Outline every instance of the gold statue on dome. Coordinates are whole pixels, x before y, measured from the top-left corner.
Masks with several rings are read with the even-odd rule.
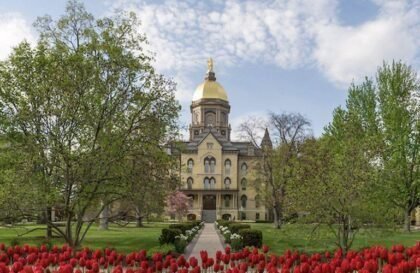
[[[214,68],[213,59],[211,58],[209,58],[207,62],[208,67],[208,71],[206,72],[213,72],[213,66]]]

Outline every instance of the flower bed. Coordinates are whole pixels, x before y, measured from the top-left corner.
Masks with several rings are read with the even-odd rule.
[[[182,224],[176,224],[170,225],[168,229],[162,229],[162,234],[159,239],[161,245],[166,244],[172,244],[175,246],[175,250],[179,253],[183,253],[189,242],[191,242],[193,238],[197,235],[200,229],[204,226],[204,222],[194,222],[196,223]]]
[[[239,250],[244,246],[248,246],[261,247],[262,243],[262,232],[258,230],[251,229],[249,224],[243,224],[225,221],[216,221],[215,224],[216,228],[218,228],[223,236],[226,244],[230,244],[233,250]]]
[[[223,251],[217,251],[215,257],[209,257],[207,251],[201,251],[200,257],[191,257],[187,260],[184,256],[163,255],[155,252],[150,258],[144,250],[123,255],[111,249],[99,250],[94,250],[86,248],[80,251],[76,251],[67,246],[55,246],[49,249],[45,246],[37,247],[27,245],[10,247],[0,244],[0,273],[121,273],[152,273],[156,272],[169,273],[199,273],[203,272],[240,273],[250,272],[257,273],[356,273],[416,273],[420,272],[420,242],[414,246],[407,248],[401,245],[397,245],[389,249],[380,246],[376,246],[359,251],[350,251],[345,255],[340,249],[333,253],[327,252],[310,254],[288,251],[281,255],[268,254],[269,250],[265,245],[262,249],[252,248],[245,248],[238,252],[231,253],[229,246]]]

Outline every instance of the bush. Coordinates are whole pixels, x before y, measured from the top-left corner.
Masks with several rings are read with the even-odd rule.
[[[273,223],[273,221],[267,220],[256,220],[255,223]]]
[[[184,233],[185,235],[185,231],[188,230],[192,229],[195,226],[191,223],[186,223],[184,224],[173,224],[169,225],[169,229],[180,229],[183,235]]]
[[[164,245],[156,246],[155,246],[149,249],[147,252],[149,255],[153,255],[155,253],[160,253],[164,255],[166,255],[174,251],[175,251],[174,245],[170,244],[162,244]]]
[[[183,254],[188,243],[186,240],[180,239],[176,239],[174,243],[175,249],[176,252],[181,254],[182,252]]]
[[[224,220],[217,220],[218,225],[221,226],[230,226],[228,225],[235,222]]]
[[[247,229],[243,229],[239,231],[239,235],[243,238],[242,239],[243,246],[252,246],[260,248],[262,245],[263,238],[262,236],[262,232],[259,230]]]
[[[228,226],[231,232],[234,233],[239,233],[240,230],[245,229],[249,229],[252,227],[248,224],[231,224]]]
[[[159,241],[161,245],[166,244],[174,244],[176,237],[182,234],[182,231],[179,229],[164,228],[163,230],[162,228],[162,233],[160,237],[159,236]]]

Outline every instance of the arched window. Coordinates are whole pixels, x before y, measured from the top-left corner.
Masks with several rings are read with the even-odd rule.
[[[244,177],[247,173],[247,164],[245,163],[244,162],[241,166],[241,173]]]
[[[244,177],[241,181],[241,188],[242,190],[246,190],[247,186],[247,181]]]
[[[231,207],[230,206],[230,199],[231,199],[229,195],[225,195],[224,198],[224,206],[227,208]]]
[[[190,189],[188,190],[192,189],[193,180],[190,176],[187,180],[187,189]]]
[[[213,173],[215,172],[215,166],[216,162],[214,158],[210,159],[210,172]]]
[[[231,161],[228,159],[226,159],[225,162],[225,173],[226,175],[230,175],[231,165]]]
[[[207,158],[205,158],[204,161],[205,173],[209,173],[210,171],[210,160]]]
[[[204,189],[209,189],[210,187],[210,182],[209,178],[206,177],[204,180]]]
[[[204,160],[204,165],[206,174],[207,173],[214,173],[215,171],[215,169],[216,161],[214,157],[206,157]]]
[[[210,178],[210,189],[214,189],[215,187],[215,182],[216,184],[215,178],[211,177],[213,178]]]
[[[211,127],[215,126],[216,122],[216,114],[213,112],[207,112],[205,115],[205,123],[206,127]]]
[[[246,208],[247,204],[247,196],[246,195],[242,195],[241,198],[241,206],[242,208]]]
[[[255,197],[255,207],[258,208],[259,208],[261,204],[261,200],[260,195],[257,194]]]
[[[192,173],[194,162],[192,159],[189,159],[187,162],[187,171],[188,173]]]
[[[227,177],[226,179],[225,177],[224,184],[225,189],[230,189],[231,181],[231,179]]]

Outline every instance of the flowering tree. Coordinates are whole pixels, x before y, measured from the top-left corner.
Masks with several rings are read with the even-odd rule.
[[[183,216],[186,216],[189,210],[190,206],[190,202],[191,198],[187,196],[182,192],[178,191],[175,191],[168,195],[168,196],[166,200],[166,205],[168,213],[173,214],[175,214],[179,221],[180,220],[181,220]]]

